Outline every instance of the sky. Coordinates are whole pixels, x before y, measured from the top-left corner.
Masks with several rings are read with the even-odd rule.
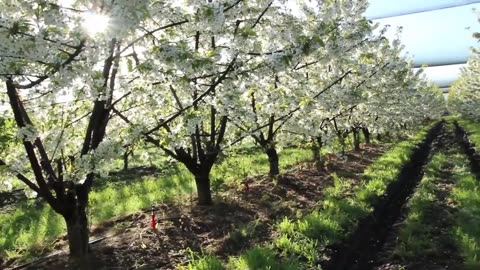
[[[480,46],[479,42],[471,36],[475,32],[480,32],[480,24],[473,9],[480,11],[480,0],[370,0],[370,5],[365,15],[370,19],[383,25],[391,25],[386,37],[393,38],[397,29],[400,25],[403,29],[401,39],[409,56],[413,57],[415,64],[419,66],[425,64],[432,67],[426,68],[427,77],[431,79],[441,87],[447,87],[459,76],[460,63],[465,62],[470,54],[470,48]],[[421,12],[416,14],[404,15],[415,12]]]

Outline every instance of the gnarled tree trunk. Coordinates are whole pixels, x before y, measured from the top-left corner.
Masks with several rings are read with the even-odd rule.
[[[316,162],[320,161],[320,152],[321,148],[317,143],[315,139],[316,138],[312,138],[312,148],[311,146],[312,153],[312,157],[314,162]]]

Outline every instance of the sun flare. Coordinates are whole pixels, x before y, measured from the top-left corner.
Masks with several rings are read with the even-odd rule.
[[[92,12],[86,12],[83,17],[83,26],[87,33],[91,35],[95,35],[106,31],[109,25],[110,21],[109,17],[101,14],[97,14]]]

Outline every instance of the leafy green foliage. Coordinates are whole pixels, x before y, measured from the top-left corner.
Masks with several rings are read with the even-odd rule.
[[[11,119],[4,118],[0,118],[0,154],[1,154],[8,150],[10,146],[14,143],[15,135],[15,124],[13,120]]]

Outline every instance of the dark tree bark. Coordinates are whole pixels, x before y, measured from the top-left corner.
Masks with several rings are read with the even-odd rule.
[[[197,189],[198,199],[198,205],[206,206],[208,205],[212,205],[213,203],[210,184],[209,171],[207,172],[200,173],[196,175],[195,176],[195,181]]]
[[[382,138],[381,134],[377,134],[377,138],[376,136],[377,141],[381,141],[382,139]]]
[[[265,149],[265,153],[267,154],[269,163],[269,175],[271,176],[275,176],[279,174],[280,173],[279,168],[279,159],[278,154],[274,146],[271,145]]]
[[[367,129],[369,128],[362,128],[362,131],[364,136],[365,142],[366,144],[370,144],[371,142],[370,135],[371,135],[369,130]]]
[[[126,152],[123,155],[123,170],[126,171],[128,170],[129,164],[129,154],[130,153]]]
[[[131,149],[127,148],[124,153],[123,156],[123,170],[126,171],[128,170],[129,166],[129,160],[130,156],[133,156],[133,149]]]
[[[324,169],[325,161],[322,157],[321,154],[321,150],[323,146],[323,142],[321,137],[320,136],[316,136],[318,137],[312,138],[312,148],[313,160],[317,168],[317,169],[322,170]]]
[[[322,146],[322,144],[321,137],[316,137],[311,139],[312,145],[312,149],[311,147],[313,160],[315,162],[319,162],[321,158],[321,153],[320,153]]]
[[[67,212],[63,215],[67,226],[67,235],[69,243],[69,247],[70,255],[76,257],[82,257],[88,253],[89,247],[88,243],[89,241],[88,223],[87,218],[86,209],[88,202],[88,192],[81,186],[77,186],[74,191],[69,192],[66,197],[67,207]]]
[[[360,134],[358,130],[354,129],[352,133],[353,135],[354,150],[356,151],[360,151]]]

